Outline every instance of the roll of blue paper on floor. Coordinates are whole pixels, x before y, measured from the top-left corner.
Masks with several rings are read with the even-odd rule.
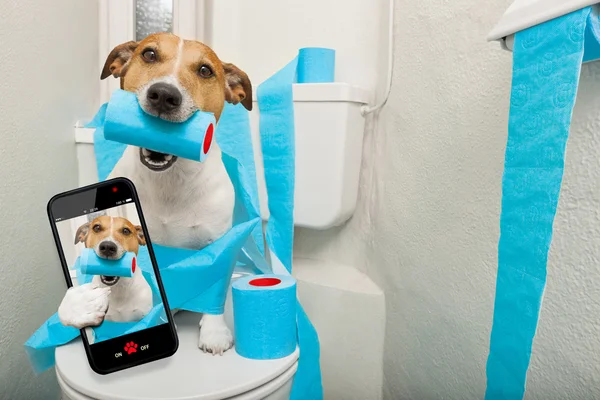
[[[148,114],[139,105],[136,94],[122,90],[116,90],[112,95],[107,107],[104,124],[104,137],[109,140],[135,146],[200,162],[204,161],[208,154],[212,145],[216,120],[212,113],[197,111],[185,122],[177,123],[166,121]]]
[[[297,83],[327,83],[334,82],[335,70],[335,50],[326,48],[309,47],[311,48],[303,48],[299,50],[297,69]]]
[[[79,260],[79,266],[82,274],[87,275],[99,275],[108,276],[129,277],[133,277],[136,267],[136,257],[135,253],[129,252],[125,253],[120,259],[116,260],[105,259],[98,256],[93,249],[86,248],[82,250]]]
[[[296,281],[292,276],[266,274],[257,276],[247,276],[239,279],[233,283],[232,290],[234,317],[235,347],[237,353],[246,358],[264,360],[286,357],[295,351],[297,344],[296,309]]]

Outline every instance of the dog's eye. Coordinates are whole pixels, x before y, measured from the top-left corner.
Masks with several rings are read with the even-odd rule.
[[[202,65],[199,70],[198,72],[201,77],[206,78],[210,77],[214,74],[213,73],[212,69],[208,66],[206,65]]]
[[[123,228],[122,232],[124,235],[128,235],[131,234],[131,230],[127,228]]]
[[[142,57],[145,61],[149,62],[153,62],[157,60],[157,55],[155,51],[151,49],[147,49],[142,53]]]
[[[93,231],[97,233],[101,231],[101,226],[99,224],[95,224],[92,229],[93,229]]]

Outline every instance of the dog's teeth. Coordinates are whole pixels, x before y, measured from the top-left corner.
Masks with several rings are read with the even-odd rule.
[[[168,161],[172,159],[174,157],[171,155],[166,155],[164,156],[165,160],[166,160]]]
[[[148,155],[149,157],[151,153],[150,152],[150,151],[144,148],[142,150],[143,155],[147,157]]]
[[[150,164],[156,166],[162,166],[166,165],[167,161],[157,161],[149,159],[145,160]]]

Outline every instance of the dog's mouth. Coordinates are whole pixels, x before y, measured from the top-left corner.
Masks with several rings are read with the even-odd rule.
[[[106,285],[108,286],[112,286],[116,284],[119,280],[119,277],[113,276],[100,276],[101,282]]]
[[[142,164],[151,170],[159,172],[164,171],[171,167],[175,162],[177,160],[177,156],[157,152],[143,148],[140,148],[140,160]]]

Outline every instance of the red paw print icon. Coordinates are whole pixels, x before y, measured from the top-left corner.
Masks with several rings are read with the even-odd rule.
[[[133,353],[137,352],[137,349],[138,345],[132,341],[127,343],[126,344],[124,348],[125,352],[127,352],[128,355]]]

